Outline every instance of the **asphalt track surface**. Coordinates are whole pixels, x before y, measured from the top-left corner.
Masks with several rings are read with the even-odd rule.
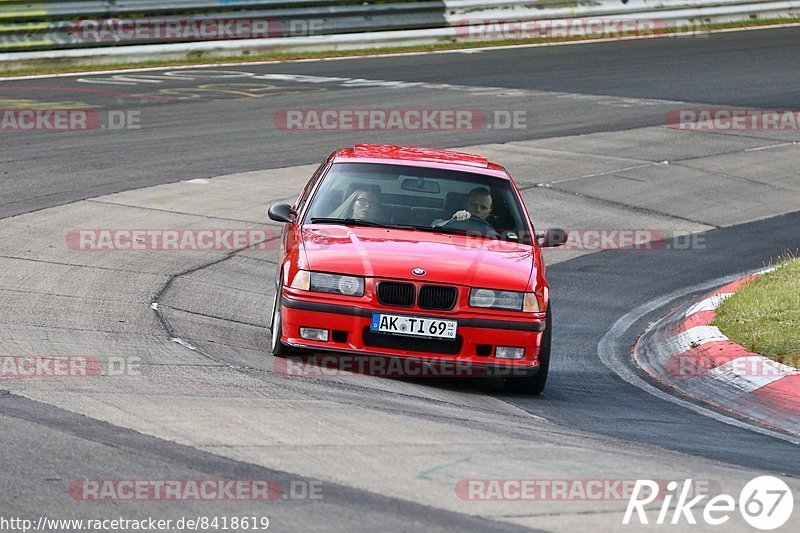
[[[370,140],[446,147],[539,138],[664,124],[666,113],[677,105],[656,102],[651,106],[612,104],[589,111],[580,99],[533,94],[515,98],[440,89],[386,90],[382,88],[347,88],[334,84],[301,84],[290,82],[257,82],[277,89],[248,86],[226,87],[240,94],[197,90],[198,85],[255,82],[242,78],[177,80],[154,83],[77,83],[78,76],[0,82],[0,98],[23,99],[33,94],[54,106],[77,102],[112,109],[141,111],[141,130],[83,132],[79,139],[61,132],[38,134],[35,140],[25,135],[2,135],[0,216],[7,216],[98,195],[175,180],[314,162],[339,146],[352,144],[352,132],[287,132],[273,128],[273,116],[277,110],[308,107],[309,96],[318,108],[412,108],[422,102],[430,109],[528,110],[527,128],[457,132],[374,132]],[[230,67],[226,70],[436,83],[577,94],[602,100],[601,96],[699,103],[709,105],[792,109],[796,104],[800,73],[795,59],[800,55],[799,29],[784,29],[572,46],[509,49],[466,54],[411,55],[402,57]],[[256,96],[241,97],[249,90]]]
[[[186,179],[315,162],[336,146],[352,144],[353,132],[300,134],[273,129],[272,116],[280,109],[317,106],[406,108],[423,99],[428,107],[518,109],[526,104],[535,117],[524,130],[461,132],[377,132],[370,140],[448,147],[663,125],[665,114],[679,101],[718,106],[798,108],[800,28],[719,34],[706,37],[371,59],[225,67],[235,71],[407,81],[514,89],[534,92],[508,96],[438,88],[394,89],[273,81],[267,97],[240,96],[216,88],[197,97],[198,79],[127,84],[84,83],[76,81],[109,75],[65,77],[0,82],[3,97],[89,104],[111,109],[140,110],[144,129],[71,133],[1,134],[0,214],[3,218],[115,192]],[[705,249],[658,253],[601,252],[557,264],[547,270],[554,288],[554,362],[546,393],[535,399],[495,393],[498,398],[570,430],[619,439],[634,447],[644,445],[792,478],[800,476],[796,445],[719,422],[655,398],[621,380],[597,359],[597,344],[619,317],[643,303],[688,286],[759,267],[786,250],[800,248],[797,212],[708,232]],[[110,477],[159,477],[177,479],[211,475],[222,478],[279,478],[288,474],[229,459],[97,421],[14,395],[0,396],[1,448],[15,451],[0,476],[0,487],[5,515],[70,512],[58,503],[63,484],[88,464]],[[270,510],[270,518],[299,530],[410,530],[515,530],[514,526],[333,484],[321,505],[278,506]],[[616,343],[621,359],[642,330],[664,310],[643,317]],[[469,397],[472,386],[446,382],[434,385]],[[381,402],[385,395],[365,392],[364,402]],[[588,99],[557,97],[551,93],[587,94]],[[169,510],[169,501],[151,507],[151,514]],[[594,103],[613,96],[608,105],[583,106],[582,101]],[[214,507],[198,507],[195,514],[214,514]],[[255,504],[241,504],[240,514],[255,510]],[[539,97],[553,103],[542,107]]]

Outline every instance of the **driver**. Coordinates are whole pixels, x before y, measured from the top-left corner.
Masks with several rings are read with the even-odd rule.
[[[464,204],[464,209],[456,212],[449,220],[436,219],[431,226],[435,227],[442,226],[452,221],[462,221],[467,220],[474,216],[484,221],[488,218],[492,211],[492,198],[489,190],[483,187],[475,187],[468,195]]]

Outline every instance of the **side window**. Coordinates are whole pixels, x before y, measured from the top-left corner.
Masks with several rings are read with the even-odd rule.
[[[300,211],[304,205],[311,191],[312,191],[327,165],[327,160],[320,165],[315,171],[305,188],[298,199],[295,206],[295,210]]]

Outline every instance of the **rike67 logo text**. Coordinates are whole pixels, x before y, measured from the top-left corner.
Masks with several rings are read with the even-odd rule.
[[[682,485],[675,481],[669,482],[666,487],[666,494],[660,494],[658,482],[650,480],[637,480],[630,498],[622,523],[627,526],[632,523],[665,525],[697,524],[699,517],[706,525],[721,526],[729,522],[734,515],[740,514],[749,525],[760,530],[771,530],[779,528],[790,519],[793,509],[793,496],[787,484],[774,476],[760,476],[748,482],[741,491],[737,500],[729,494],[719,494],[714,496],[693,494],[692,479],[685,480]],[[645,506],[658,500],[658,507],[655,509],[645,510]],[[652,515],[657,511],[657,515],[654,521]]]

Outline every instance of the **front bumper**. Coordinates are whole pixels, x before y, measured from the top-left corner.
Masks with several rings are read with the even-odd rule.
[[[521,320],[494,315],[473,312],[466,316],[450,313],[433,313],[422,310],[350,305],[321,298],[304,298],[284,293],[281,298],[283,342],[292,347],[308,349],[317,352],[335,352],[357,356],[401,358],[416,361],[423,365],[443,365],[458,373],[466,367],[476,369],[475,375],[532,375],[538,372],[540,347],[545,327],[544,316],[525,317]],[[457,340],[431,340],[372,333],[368,330],[374,312],[414,316],[425,316],[458,321]],[[526,348],[522,359],[505,359],[494,357],[497,345]],[[300,327],[327,329],[330,333],[328,342],[305,339],[300,336]]]

